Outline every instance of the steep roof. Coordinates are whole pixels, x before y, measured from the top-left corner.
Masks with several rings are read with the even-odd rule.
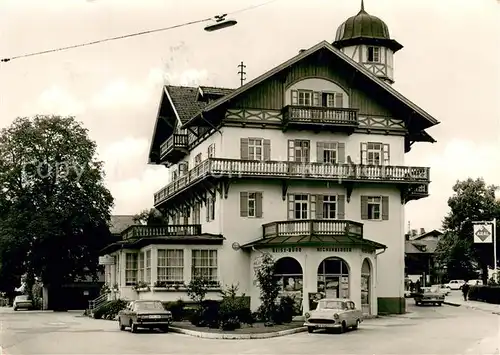
[[[398,102],[407,108],[408,111],[414,113],[416,119],[420,119],[422,130],[440,123],[435,118],[418,106],[409,100],[388,84],[369,71],[362,65],[358,63],[325,41],[323,41],[300,53],[294,57],[261,75],[255,79],[236,89],[230,93],[200,109],[200,111],[182,126],[186,127],[199,116],[202,112],[208,112],[233,99],[278,73],[286,69],[307,57],[321,50],[326,50],[347,63],[356,71],[362,74],[368,80],[386,92]]]
[[[438,240],[427,240],[423,241],[415,240],[408,240],[410,241],[405,241],[405,253],[408,254],[431,254],[435,253],[438,244]]]
[[[134,220],[134,215],[112,215],[111,218],[109,225],[110,231],[113,234],[119,234],[127,228],[132,225],[137,224]]]

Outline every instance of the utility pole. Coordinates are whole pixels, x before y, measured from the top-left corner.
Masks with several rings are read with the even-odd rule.
[[[247,67],[246,66],[242,60],[241,63],[237,66],[240,70],[239,69],[238,73],[240,76],[240,86],[243,86],[244,82],[246,79],[246,72],[243,70]]]

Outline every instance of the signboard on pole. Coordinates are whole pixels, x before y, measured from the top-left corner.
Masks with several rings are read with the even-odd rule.
[[[492,224],[490,223],[479,223],[473,225],[474,243],[492,243],[493,241],[493,235]]]

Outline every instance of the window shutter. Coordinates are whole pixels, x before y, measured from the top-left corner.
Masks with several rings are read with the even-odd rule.
[[[247,217],[248,215],[248,192],[240,192],[240,216],[243,217]]]
[[[294,205],[294,195],[292,194],[288,194],[288,219],[291,220],[295,219],[294,210],[295,210]]]
[[[315,92],[317,91],[313,92],[313,106],[321,106],[321,92]]]
[[[382,199],[382,220],[389,220],[389,197],[387,196],[383,196]]]
[[[390,165],[390,145],[388,144],[383,144],[383,164],[386,165]]]
[[[309,202],[310,212],[309,219],[315,219],[316,217],[316,195],[310,195],[309,198]]]
[[[211,202],[211,198],[209,198],[207,199],[206,210],[206,221],[209,222],[210,220],[210,210]]]
[[[337,219],[345,219],[345,195],[337,195]]]
[[[249,160],[249,139],[247,138],[241,138],[240,141],[240,158],[243,160]]]
[[[319,163],[323,163],[324,161],[324,142],[317,142],[317,162]]]
[[[345,143],[340,143],[340,141],[337,145],[337,163],[340,164],[345,164]]]
[[[263,196],[262,192],[257,192],[256,194],[255,192],[256,200],[256,214],[255,212],[256,218],[262,218],[263,214],[263,203],[262,205]]]
[[[342,108],[343,106],[343,93],[335,93],[335,107],[338,108]]]
[[[317,195],[316,198],[316,219],[323,219],[323,195]]]
[[[361,164],[366,164],[367,160],[367,143],[360,143],[361,151],[360,156],[361,160]]]
[[[363,220],[367,220],[368,218],[368,196],[361,196],[361,219]]]
[[[288,161],[295,161],[295,141],[293,140],[289,140],[288,143]]]
[[[271,151],[271,147],[270,140],[268,139],[264,139],[263,146],[264,144],[264,161],[268,161],[272,159],[270,159]]]
[[[185,163],[185,167],[184,174],[187,174],[189,170],[189,163],[187,160]]]
[[[291,90],[291,105],[298,105],[298,94],[297,90]]]

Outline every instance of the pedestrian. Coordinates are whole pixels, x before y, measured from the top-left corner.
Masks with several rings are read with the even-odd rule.
[[[470,286],[468,282],[466,282],[462,287],[462,291],[464,299],[464,301],[467,301],[469,289],[470,289]]]
[[[420,293],[420,287],[421,283],[420,285],[420,280],[417,280],[415,284],[415,291],[416,293]]]

